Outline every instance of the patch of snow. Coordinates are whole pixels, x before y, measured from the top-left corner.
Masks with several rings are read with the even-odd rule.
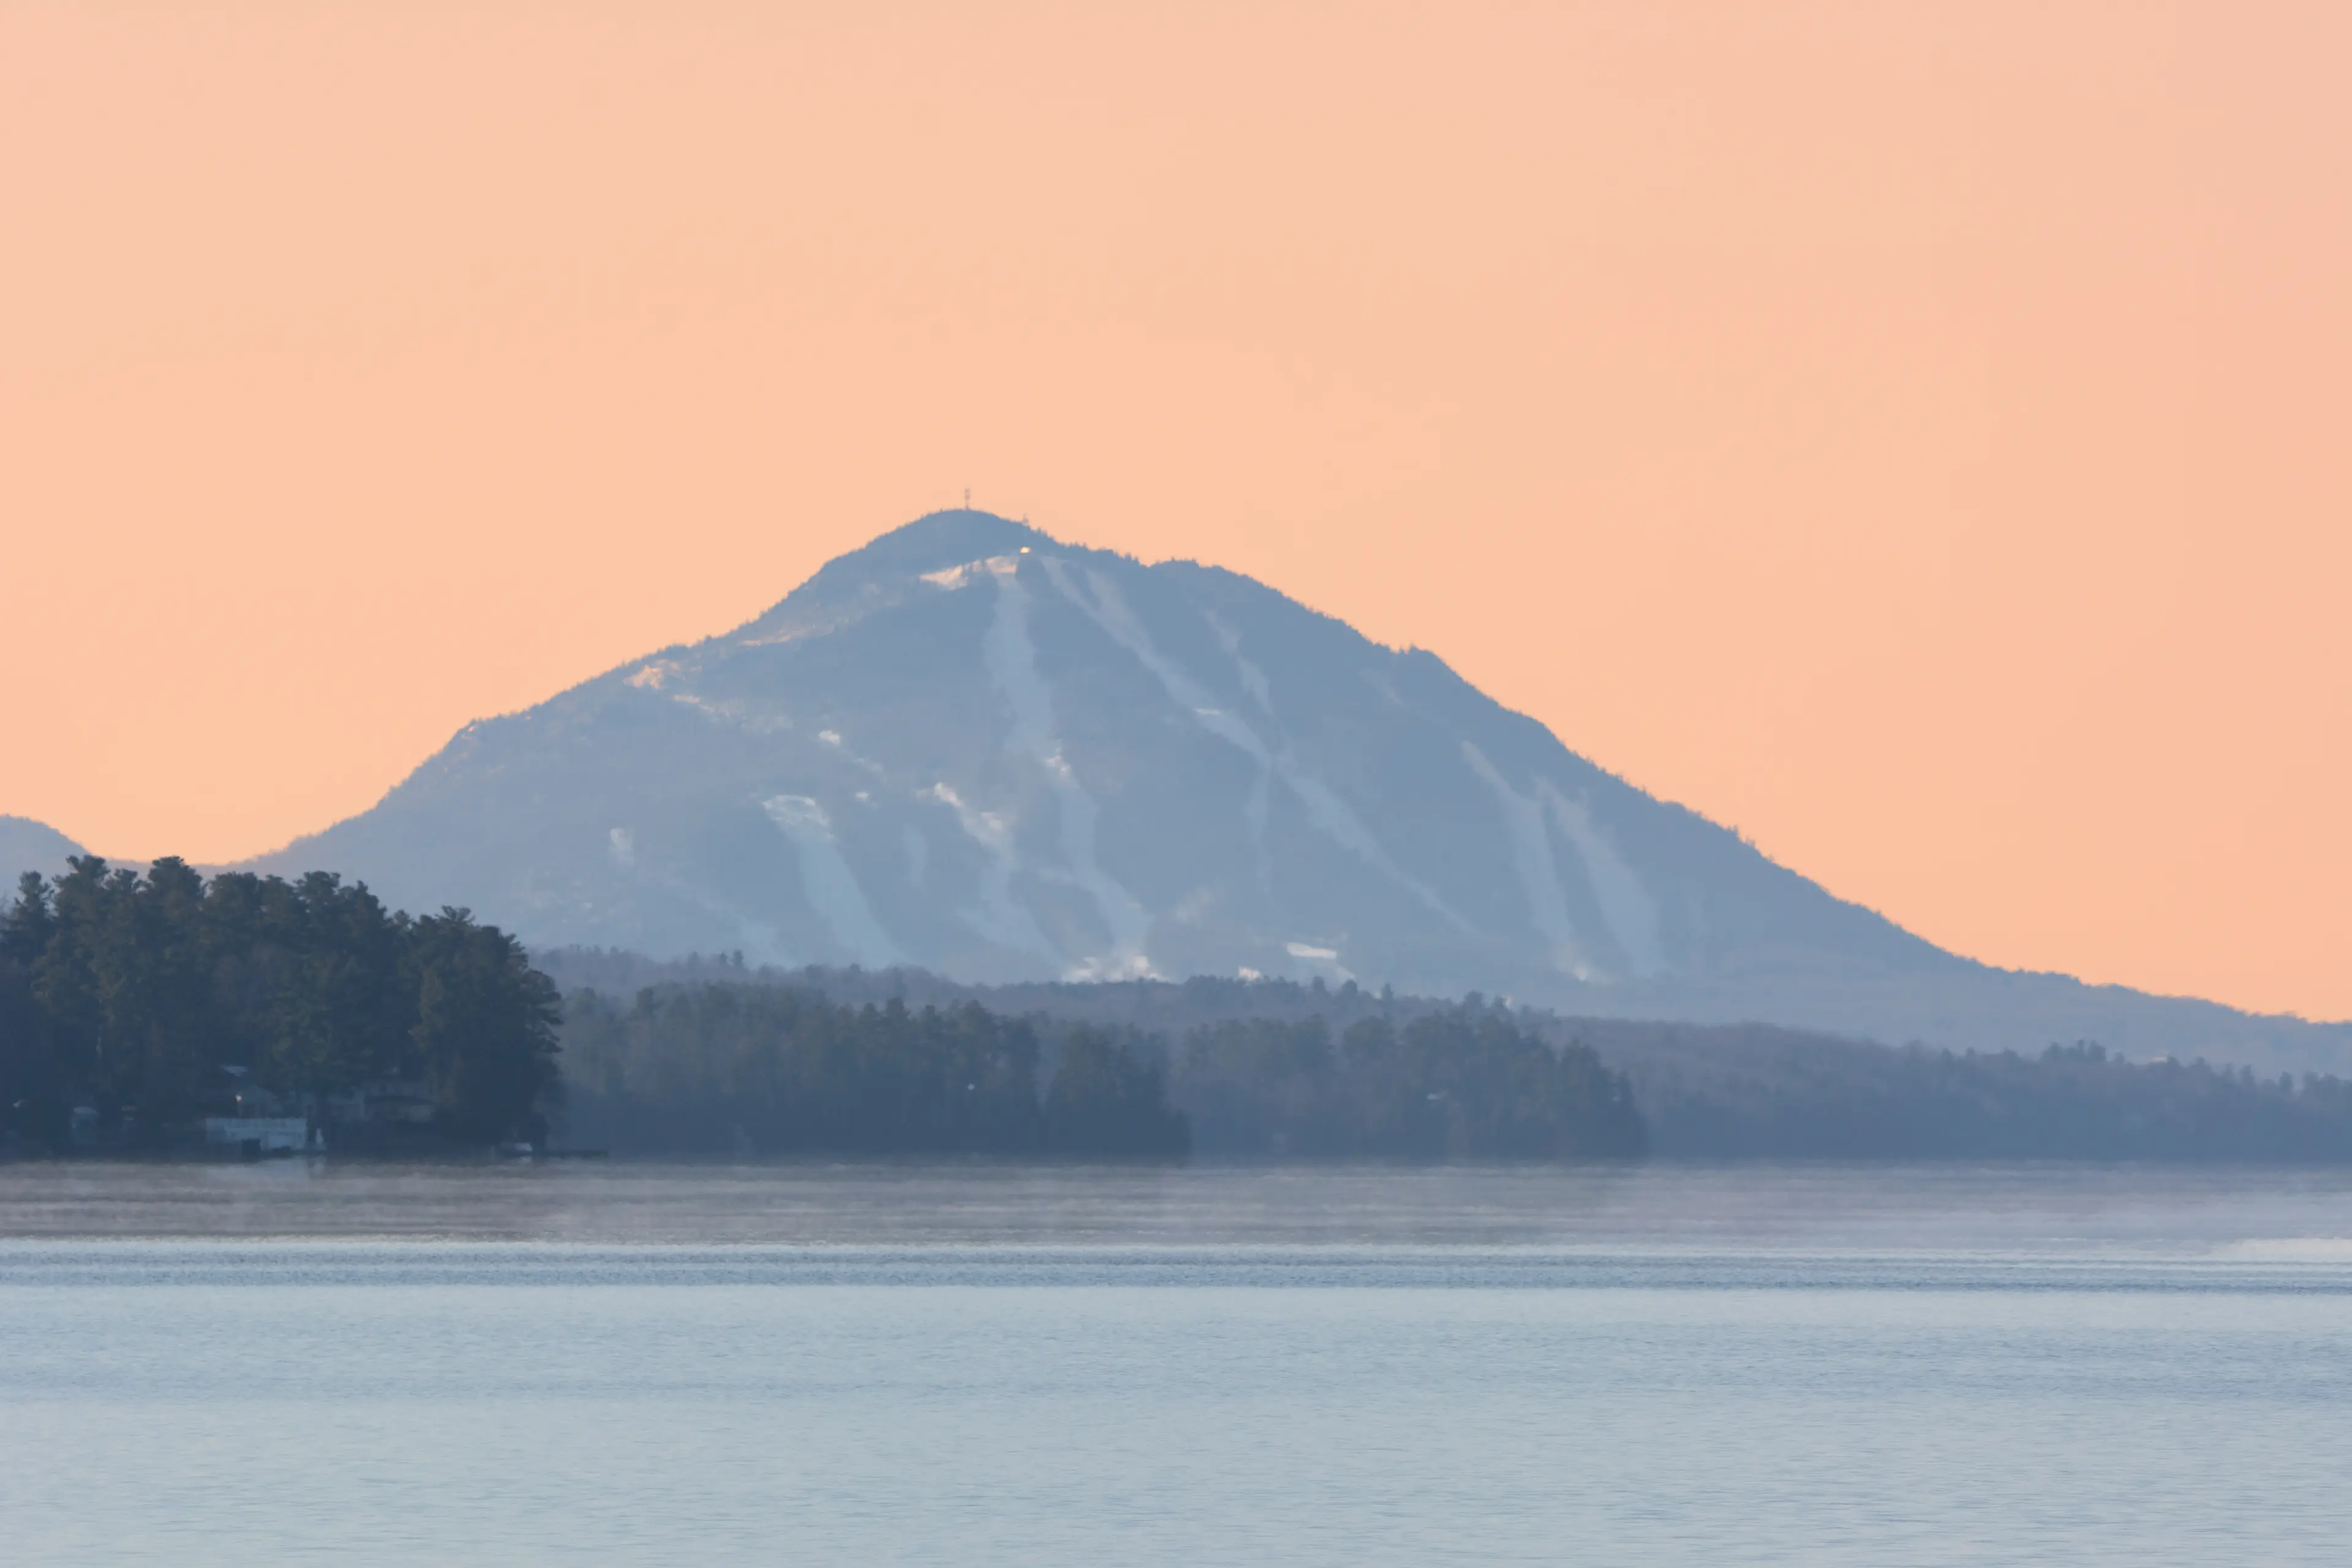
[[[828,728],[818,731],[816,739],[879,781],[888,784],[891,781],[887,770],[880,764],[848,746],[840,731]],[[857,798],[866,798],[862,793]]]
[[[1017,570],[1018,556],[1009,554],[972,561],[919,575],[919,580],[951,592],[966,586],[982,574],[1006,574]],[[1027,547],[1022,547],[1020,553],[1027,553]]]
[[[1528,904],[1531,924],[1549,948],[1554,966],[1583,982],[1596,977],[1583,952],[1570,915],[1566,892],[1559,879],[1541,801],[1514,790],[1478,747],[1465,738],[1461,743],[1465,761],[1497,797],[1512,851],[1513,863]]]
[[[999,946],[1038,955],[1059,968],[1069,963],[1044,933],[1031,911],[1013,896],[1011,883],[1019,863],[1008,825],[999,814],[979,810],[966,803],[955,790],[942,781],[928,792],[929,797],[953,810],[964,833],[989,856],[980,877],[980,907],[958,911],[959,918],[986,940]]]
[[[1262,980],[1264,977],[1261,972],[1249,966],[1240,966],[1238,970],[1238,977],[1244,982],[1255,982]]]
[[[636,689],[660,690],[670,677],[679,672],[679,667],[675,661],[655,660],[649,662],[625,678],[625,684]]]
[[[1610,835],[1594,822],[1582,800],[1570,801],[1547,780],[1537,786],[1551,808],[1553,818],[1578,852],[1606,922],[1636,979],[1655,975],[1667,968],[1659,932],[1659,915],[1654,899],[1617,849]]]
[[[992,559],[999,590],[994,615],[982,640],[983,663],[1013,715],[1006,749],[1034,760],[1046,775],[1057,802],[1062,855],[1069,879],[1090,897],[1111,936],[1108,953],[1081,957],[1067,976],[1072,979],[1142,978],[1155,974],[1144,950],[1150,917],[1132,895],[1101,868],[1096,849],[1099,807],[1075,775],[1058,739],[1051,694],[1036,668],[1034,647],[1028,630],[1028,595],[1017,574],[1017,558]],[[993,563],[999,559],[1010,563],[1001,571]]]
[[[1295,961],[1308,967],[1310,976],[1318,972],[1342,984],[1354,979],[1354,974],[1339,962],[1339,951],[1335,948],[1320,946],[1295,941],[1285,943],[1286,951]]]
[[[808,796],[778,795],[762,802],[763,810],[793,844],[799,860],[804,893],[836,940],[860,963],[879,969],[902,962],[903,954],[877,920],[834,835],[829,818],[820,803]]]
[[[608,836],[611,853],[615,862],[624,868],[635,867],[635,856],[633,833],[626,827],[615,826],[611,829]]]

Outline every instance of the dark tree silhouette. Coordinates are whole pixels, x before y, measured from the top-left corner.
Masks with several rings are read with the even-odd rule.
[[[316,871],[294,882],[229,872],[207,881],[176,858],[158,860],[142,876],[84,856],[54,882],[28,874],[0,921],[0,1136],[40,1148],[66,1141],[77,1106],[89,1109],[100,1139],[129,1147],[165,1147],[190,1138],[198,1117],[241,1110],[240,1097],[257,1094],[319,1121],[333,1101],[374,1080],[420,1080],[431,1088],[439,1137],[478,1142],[540,1137],[558,1084],[554,1063],[557,993],[512,938],[452,910],[419,921],[388,910],[362,886]]]
[[[815,992],[731,985],[673,985],[644,989],[625,1009],[588,990],[569,997],[564,1029],[573,1133],[632,1151],[889,1154],[1061,1152],[1096,1157],[1161,1157],[1184,1152],[1183,1120],[1169,1108],[1158,1068],[1107,1036],[1077,1035],[1061,1044],[1052,1081],[1039,1097],[1040,1031],[1031,1020],[1003,1017],[974,1004],[910,1011],[902,1001],[835,1007]]]

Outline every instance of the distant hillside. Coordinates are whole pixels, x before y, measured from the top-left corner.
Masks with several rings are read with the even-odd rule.
[[[0,815],[0,888],[12,899],[16,885],[25,871],[37,871],[47,877],[63,873],[68,858],[86,853],[80,845],[41,822],[19,816]]]
[[[1287,981],[1137,982],[966,986],[909,971],[754,972],[726,962],[656,965],[621,954],[572,952],[541,961],[567,990],[565,1070],[577,1073],[572,1137],[624,1146],[723,1149],[783,1111],[776,1088],[858,1008],[878,1038],[909,1032],[887,1009],[954,1016],[970,1005],[1031,1023],[1050,1056],[1059,1039],[1103,1030],[1157,1069],[1202,1156],[1255,1158],[1616,1156],[1637,1152],[1697,1159],[2110,1160],[2352,1163],[2352,1083],[2339,1077],[2269,1077],[2203,1062],[2129,1063],[2088,1042],[1990,1054],[1892,1047],[1764,1026],[1704,1026],[1580,1017]],[[1419,1037],[1433,1048],[1399,1053]]]
[[[761,616],[726,635],[634,660],[525,712],[472,723],[373,809],[257,863],[271,871],[336,868],[410,907],[460,903],[546,947],[584,943],[663,955],[740,951],[753,965],[913,965],[968,982],[1016,983],[1260,974],[1449,996],[1478,990],[1584,1015],[1769,1023],[1941,1046],[2002,1047],[2089,1037],[2137,1058],[2198,1055],[2335,1071],[2352,1062],[2352,1030],[1990,969],[1942,951],[1763,857],[1734,833],[1629,785],[1465,683],[1431,652],[1387,648],[1244,576],[1192,563],[1139,563],[976,510],[928,516],[832,563]]]

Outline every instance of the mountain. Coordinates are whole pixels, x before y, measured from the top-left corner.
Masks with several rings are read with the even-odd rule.
[[[24,872],[34,871],[53,877],[65,872],[67,858],[86,853],[79,844],[45,824],[26,817],[0,815],[0,897],[13,902],[15,887]]]
[[[461,903],[541,944],[597,944],[662,955],[740,950],[750,963],[918,965],[970,982],[1263,973],[1439,994],[1479,990],[1595,1016],[1761,1021],[1958,1046],[2025,1047],[2089,1037],[2133,1055],[2192,1054],[2339,1068],[2352,1061],[2352,1030],[1992,970],[1944,952],[1761,856],[1732,832],[1625,784],[1469,686],[1432,652],[1387,648],[1244,576],[1187,562],[1146,566],[975,510],[929,515],[830,563],[769,611],[731,633],[632,661],[525,712],[472,723],[373,808],[257,863],[265,870],[342,869],[404,908]]]

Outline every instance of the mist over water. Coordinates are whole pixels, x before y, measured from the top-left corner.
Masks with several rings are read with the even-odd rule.
[[[0,1167],[0,1513],[17,1561],[1204,1563],[2319,1563],[2341,1560],[2341,1479],[2352,1464],[2352,1179],[2339,1173],[2060,1167],[1114,1168],[978,1165],[122,1166],[67,1163]]]
[[[1513,1166],[1117,1165],[906,1163],[369,1164],[291,1162],[211,1165],[62,1163],[0,1166],[0,1237],[397,1238],[644,1246],[1063,1247],[1415,1247],[1647,1251],[2136,1254],[2201,1258],[2258,1250],[2324,1258],[2352,1246],[2352,1170],[2056,1164],[1531,1164]]]

